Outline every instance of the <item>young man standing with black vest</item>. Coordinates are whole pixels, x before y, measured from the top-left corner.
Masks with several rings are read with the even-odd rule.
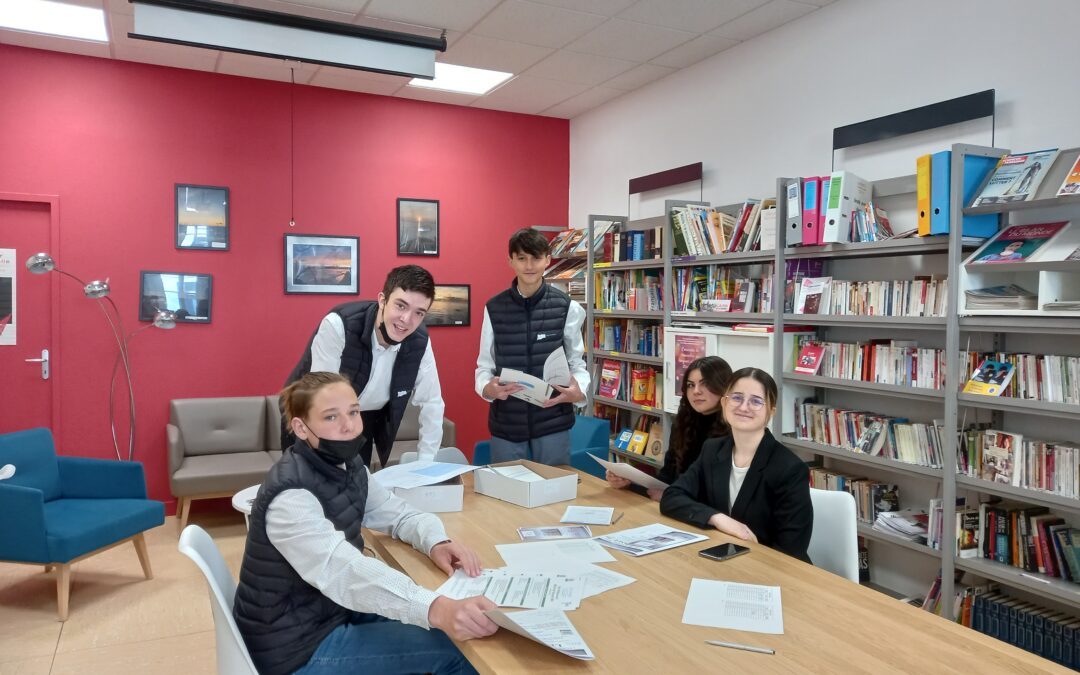
[[[550,262],[550,247],[545,237],[530,227],[516,232],[509,241],[509,264],[516,276],[509,289],[492,298],[486,303],[475,380],[475,391],[491,404],[488,419],[491,436],[491,457],[493,462],[527,459],[550,465],[569,464],[570,429],[575,422],[574,405],[583,405],[591,379],[583,359],[584,347],[582,331],[586,311],[561,290],[545,283],[543,274]],[[540,407],[510,396],[521,389],[520,385],[501,383],[497,375],[505,366],[542,378],[545,359],[560,346],[564,349],[572,376],[569,386],[552,385],[559,392]]]
[[[431,460],[441,444],[444,404],[434,356],[423,321],[434,298],[435,286],[431,273],[416,265],[404,265],[391,270],[376,301],[357,301],[335,306],[321,322],[308,344],[303,356],[286,381],[286,386],[309,372],[341,372],[358,392],[366,436],[360,454],[365,466],[370,466],[373,446],[377,450],[381,465],[385,465],[411,394],[413,404],[420,408],[418,460]],[[288,447],[292,440],[291,432],[284,428],[281,447]]]

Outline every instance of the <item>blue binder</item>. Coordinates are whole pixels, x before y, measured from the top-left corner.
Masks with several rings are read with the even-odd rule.
[[[951,208],[950,203],[951,169],[951,150],[932,154],[931,159],[931,235],[946,234],[950,231]],[[963,206],[969,204],[986,177],[995,167],[997,163],[996,158],[967,155],[965,159],[963,194]],[[963,216],[962,236],[986,238],[994,236],[998,229],[998,217],[995,213],[975,216]]]

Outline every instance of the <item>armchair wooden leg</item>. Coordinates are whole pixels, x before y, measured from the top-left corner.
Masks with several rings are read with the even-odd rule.
[[[144,535],[144,533],[140,533],[134,536],[132,540],[135,548],[146,579],[153,579],[153,574]]]
[[[180,497],[178,506],[179,524],[179,530],[182,532],[185,527],[186,527],[190,509],[191,499],[190,497]]]
[[[44,569],[45,573],[49,573],[53,571],[53,567],[55,567],[51,564],[44,565]]]
[[[57,572],[58,617],[62,623],[68,619],[70,589],[71,575],[71,564],[56,564]]]

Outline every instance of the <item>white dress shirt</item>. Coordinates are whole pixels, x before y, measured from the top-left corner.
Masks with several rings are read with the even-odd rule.
[[[584,343],[582,335],[582,325],[586,316],[584,308],[575,301],[571,300],[568,309],[563,334],[563,344],[571,374],[575,378],[583,394],[589,390],[591,378],[583,357],[584,353]],[[489,402],[494,400],[484,397],[483,388],[496,376],[493,339],[493,330],[488,311],[485,306],[481,335],[481,340],[475,375],[475,392]],[[586,403],[585,399],[574,404],[579,407],[584,407]]]
[[[432,460],[442,441],[442,425],[445,407],[441,394],[441,387],[431,344],[429,339],[417,373],[412,400],[420,408],[419,421],[418,460]],[[390,392],[391,377],[400,345],[384,347],[378,341],[377,328],[373,328],[371,339],[372,351],[371,371],[364,389],[359,395],[359,404],[362,411],[381,410],[392,396],[405,395],[401,392]],[[345,346],[345,331],[341,317],[335,313],[329,313],[322,321],[311,346],[312,362],[310,372],[340,372],[341,356]]]
[[[304,580],[338,605],[357,612],[372,613],[427,629],[430,606],[439,595],[416,584],[408,577],[375,558],[365,556],[353,546],[325,515],[321,502],[306,489],[290,489],[280,492],[271,502],[266,511],[266,534],[273,545]],[[417,511],[374,481],[369,474],[363,526],[385,533],[410,544],[427,555],[434,545],[448,539],[440,519],[434,515]]]

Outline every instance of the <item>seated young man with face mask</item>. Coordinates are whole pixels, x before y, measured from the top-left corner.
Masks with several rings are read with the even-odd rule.
[[[330,372],[308,373],[282,391],[283,408],[297,440],[271,469],[254,502],[234,606],[235,619],[258,671],[263,674],[383,672],[475,673],[448,635],[460,641],[490,635],[498,629],[483,612],[496,606],[481,596],[456,601],[424,588],[377,559],[364,556],[361,526],[390,534],[429,556],[449,576],[457,567],[474,577],[482,571],[479,559],[471,549],[448,538],[439,517],[413,509],[376,483],[358,458],[363,428],[356,392],[343,376]]]

